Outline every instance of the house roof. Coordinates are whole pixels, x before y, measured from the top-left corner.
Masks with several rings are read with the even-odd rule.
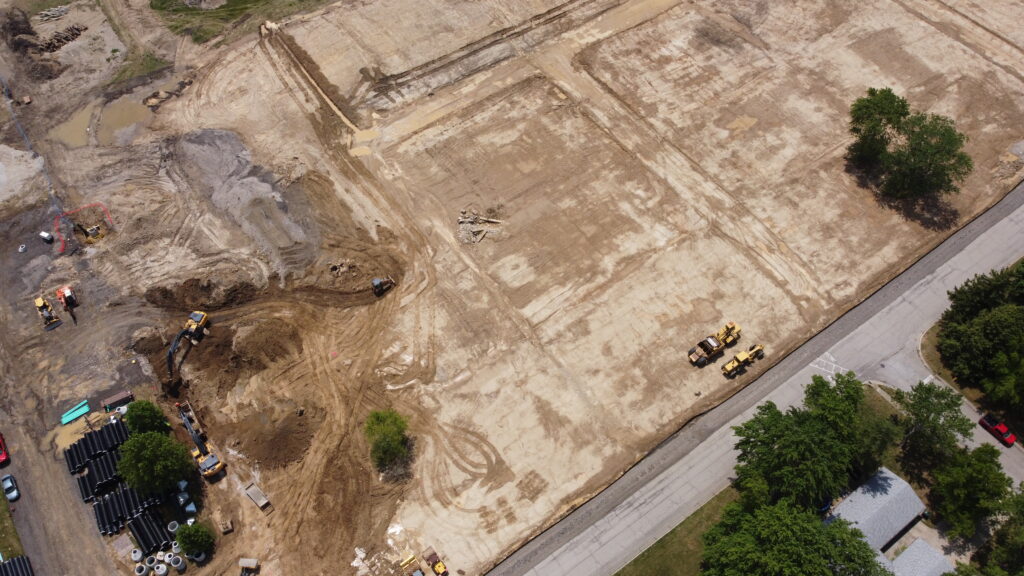
[[[866,540],[873,549],[879,550],[895,537],[925,511],[925,507],[908,483],[888,469],[883,467],[869,480],[852,493],[835,508],[829,521],[839,518],[846,520],[863,533]]]
[[[944,555],[944,554],[923,540],[917,539],[891,563],[891,569],[895,576],[941,576],[951,571],[955,568]]]

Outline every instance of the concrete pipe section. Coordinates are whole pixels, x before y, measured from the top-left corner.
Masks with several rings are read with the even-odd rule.
[[[143,576],[147,575],[151,571],[149,567],[143,564],[136,564],[134,571],[134,576]]]
[[[142,551],[138,549],[133,549],[130,556],[132,561],[137,563],[142,561],[143,555]]]
[[[168,568],[166,564],[159,563],[154,568],[153,573],[158,576],[165,576],[168,572]]]

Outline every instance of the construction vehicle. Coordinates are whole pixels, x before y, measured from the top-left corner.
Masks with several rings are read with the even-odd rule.
[[[60,287],[56,292],[56,295],[64,310],[70,312],[79,305],[78,299],[72,287],[68,285]]]
[[[50,331],[61,325],[62,321],[56,314],[48,301],[41,296],[34,299],[34,304],[40,317],[43,321],[44,326],[44,330]]]
[[[101,239],[105,236],[105,232],[100,225],[97,225],[87,228],[81,224],[76,222],[74,224],[77,229],[81,231],[85,238],[85,243],[93,243]]]
[[[195,446],[191,451],[191,455],[196,462],[201,474],[205,478],[211,478],[220,473],[225,467],[224,463],[213,453],[204,433],[198,418],[188,401],[176,404],[183,424],[190,436]]]
[[[422,555],[424,559],[425,559],[436,576],[448,576],[449,572],[443,561],[440,558],[433,548],[428,548]]]
[[[403,560],[400,565],[401,574],[404,576],[426,576],[419,566],[419,561],[415,555],[410,555]]]
[[[750,347],[747,351],[742,351],[735,355],[734,358],[724,365],[721,370],[726,377],[732,377],[741,372],[745,371],[746,367],[753,363],[755,359],[760,359],[764,357],[764,345],[756,344]]]
[[[377,297],[381,297],[389,291],[395,286],[394,280],[389,276],[385,278],[373,278],[371,282],[373,294]]]
[[[172,342],[167,354],[167,366],[170,381],[174,381],[174,361],[175,355],[182,339],[186,337],[193,346],[198,345],[205,335],[209,334],[209,317],[207,313],[200,311],[193,311],[188,317],[182,329],[176,336]]]
[[[740,336],[741,328],[735,322],[728,322],[716,333],[708,336],[702,340],[694,347],[689,350],[688,355],[689,361],[698,367],[702,367],[706,365],[713,359],[724,351],[725,347],[734,343]]]

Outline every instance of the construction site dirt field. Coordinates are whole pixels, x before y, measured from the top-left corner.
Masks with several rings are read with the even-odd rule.
[[[1011,23],[1024,21],[1024,5],[1011,1],[870,0],[853,7],[837,0],[582,0],[480,1],[347,0],[257,28],[233,43],[196,45],[159,27],[148,3],[78,0],[57,23],[31,18],[41,37],[81,20],[89,30],[47,57],[18,54],[2,43],[0,73],[13,92],[0,114],[0,407],[22,483],[38,487],[31,518],[15,518],[40,574],[128,574],[132,565],[113,540],[99,535],[62,462],[62,451],[84,427],[59,428],[59,415],[82,400],[127,388],[166,407],[187,398],[198,410],[228,474],[207,486],[201,518],[235,525],[198,574],[228,574],[242,556],[260,556],[264,574],[400,574],[399,561],[433,546],[456,575],[480,574],[603,488],[680,426],[735,392],[1006,193],[1024,174],[1024,35]],[[975,169],[958,194],[934,206],[884,205],[844,162],[849,104],[871,86],[891,86],[917,109],[951,116],[967,137]],[[741,347],[763,343],[768,357],[735,379],[724,379],[718,362],[699,370],[685,359],[690,347],[729,320],[742,325]],[[408,417],[412,457],[408,470],[376,473],[362,428],[369,412],[389,407]],[[31,299],[71,282],[82,295],[75,321],[44,332]],[[168,383],[165,352],[191,310],[210,313],[210,335],[179,357],[181,382]],[[128,82],[114,78],[121,63],[149,45],[174,66]],[[256,508],[243,489],[255,481],[273,503],[271,514]],[[392,291],[374,296],[371,278],[394,279]],[[95,241],[80,230],[100,224],[106,235]],[[41,230],[62,233],[53,245],[38,240]]]

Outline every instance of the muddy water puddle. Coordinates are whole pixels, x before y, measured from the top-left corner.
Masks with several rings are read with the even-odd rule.
[[[61,141],[70,147],[79,147],[88,144],[89,138],[89,130],[91,118],[97,107],[95,102],[75,112],[69,119],[50,130],[49,134],[49,138]]]
[[[97,128],[97,140],[102,146],[124,145],[128,144],[133,140],[138,129],[147,126],[153,117],[152,111],[135,99],[121,98],[110,103],[102,110]]]

